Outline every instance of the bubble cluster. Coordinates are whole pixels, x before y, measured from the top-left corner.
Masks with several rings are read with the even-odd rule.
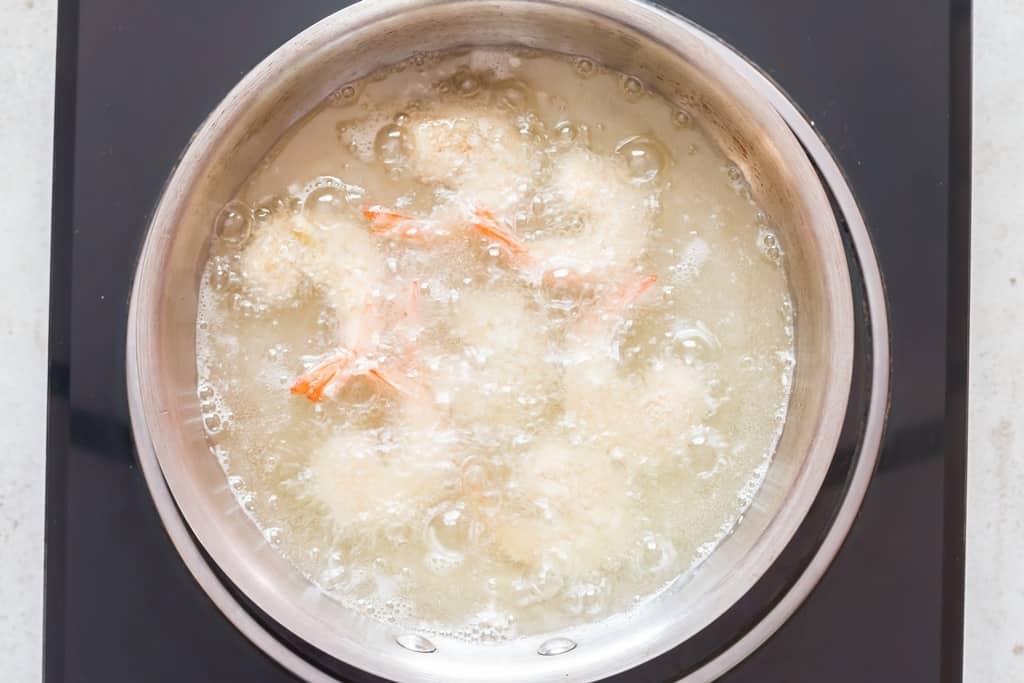
[[[362,83],[351,83],[342,86],[329,96],[328,101],[331,106],[339,108],[344,108],[353,106],[359,99],[362,88]]]
[[[301,200],[297,197],[290,195],[278,195],[274,194],[264,198],[257,202],[253,210],[253,217],[257,224],[265,224],[276,218],[284,217],[298,214],[301,209]]]
[[[712,256],[711,247],[705,239],[697,237],[687,242],[683,248],[680,258],[668,268],[675,279],[682,284],[693,281],[699,276],[702,268]]]
[[[770,261],[777,264],[781,263],[783,252],[775,232],[767,228],[763,227],[758,229],[757,236],[757,246],[761,253]]]
[[[197,397],[199,401],[199,409],[204,429],[212,437],[217,435],[229,425],[231,417],[231,411],[213,385],[207,382],[200,382],[197,392]]]

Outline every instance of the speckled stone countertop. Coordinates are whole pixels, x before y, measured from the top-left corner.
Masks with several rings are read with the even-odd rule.
[[[971,340],[967,552],[965,681],[1024,682],[1024,414],[1020,402],[1024,397],[1024,196],[1018,185],[1024,160],[1024,43],[1024,4],[1018,0],[975,0],[974,71],[974,178],[972,255]]]
[[[1,0],[0,7],[0,208],[0,407],[0,661],[0,679],[14,683],[37,681],[41,676],[42,579],[43,545],[44,455],[50,224],[50,191],[55,48],[56,0]]]
[[[1024,4],[1019,0],[975,0],[974,193],[972,264],[972,311],[965,681],[1024,682],[1024,485],[1024,369],[1024,193],[1017,187],[1024,162],[1024,40]],[[0,679],[17,683],[40,680],[41,657],[45,398],[49,247],[50,183],[56,0],[2,0],[0,8],[0,260],[0,502]]]

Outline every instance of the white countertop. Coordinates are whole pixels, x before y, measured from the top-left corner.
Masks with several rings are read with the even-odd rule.
[[[39,680],[41,667],[43,499],[49,261],[50,174],[52,150],[52,116],[54,83],[56,0],[4,0],[0,0],[0,219],[0,417],[0,529],[0,679],[17,683]]]
[[[1024,412],[1019,401],[1024,399],[1024,194],[1019,188],[1024,158],[1024,4],[1020,0],[975,0],[974,73],[974,177],[972,255],[971,339],[966,605],[966,681],[1024,682]]]
[[[975,0],[974,195],[968,525],[965,681],[1024,682],[1024,412],[1018,402],[1024,395],[1024,193],[1017,185],[1024,165],[1024,6],[1021,0]],[[42,558],[50,194],[50,184],[56,1],[52,0],[3,0],[0,4],[0,180],[0,343],[3,349],[0,375],[0,613],[0,678],[15,683],[38,681],[41,663]]]

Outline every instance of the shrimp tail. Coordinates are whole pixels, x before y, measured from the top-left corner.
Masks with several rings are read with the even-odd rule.
[[[478,208],[475,212],[470,224],[473,229],[483,237],[496,243],[510,255],[517,260],[521,261],[527,258],[529,253],[525,243],[509,230],[503,226],[492,211]]]
[[[629,305],[636,301],[656,284],[657,280],[657,276],[653,274],[649,274],[635,280],[625,283],[619,292],[618,297],[624,307]]]
[[[324,400],[326,394],[341,388],[350,376],[348,370],[352,360],[352,354],[345,352],[340,352],[326,359],[309,370],[299,377],[290,388],[290,392],[295,395],[304,395],[312,402],[320,402]]]
[[[364,216],[370,221],[370,226],[372,231],[378,233],[384,233],[393,231],[402,225],[413,219],[407,215],[387,209],[378,205],[365,207],[362,212]]]
[[[425,394],[425,389],[417,383],[400,373],[390,368],[383,366],[378,366],[366,371],[370,377],[391,389],[403,398],[410,399],[421,400]]]
[[[591,331],[603,325],[607,326],[608,322],[620,318],[629,307],[635,303],[657,283],[657,275],[649,274],[641,277],[628,280],[603,299],[598,301],[595,307],[583,319],[583,327]]]
[[[362,213],[370,222],[371,231],[377,234],[392,235],[414,243],[427,243],[445,238],[448,233],[436,221],[415,218],[406,214],[375,205],[364,208]]]

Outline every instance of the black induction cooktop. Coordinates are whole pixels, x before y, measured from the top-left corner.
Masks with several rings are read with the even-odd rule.
[[[888,294],[891,360],[889,419],[874,477],[848,538],[814,592],[773,637],[722,679],[731,683],[909,681],[959,681],[962,677],[963,585],[970,157],[970,0],[673,0],[664,4],[724,39],[756,63],[805,113],[843,168],[874,242]],[[196,127],[244,73],[295,33],[346,4],[343,0],[218,0],[66,0],[59,11],[52,253],[47,481],[44,679],[49,683],[288,681],[296,679],[243,637],[202,592],[171,545],[138,468],[129,426],[124,367],[127,302],[136,258],[161,188]],[[659,683],[676,679],[725,647],[734,630],[757,620],[783,595],[786,580],[758,584],[757,592],[693,644],[616,680]],[[859,440],[857,402],[852,400],[848,424],[832,471],[801,538],[772,571],[796,573],[845,488]],[[863,351],[871,330],[860,326],[858,372],[865,374],[873,359]],[[339,668],[291,644],[320,666]]]

